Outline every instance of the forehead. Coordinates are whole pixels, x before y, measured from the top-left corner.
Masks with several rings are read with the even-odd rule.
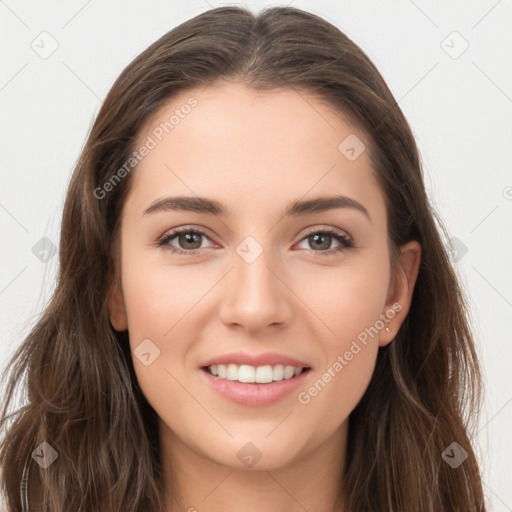
[[[166,195],[208,196],[229,204],[232,210],[251,209],[260,214],[262,205],[287,203],[291,200],[340,193],[362,202],[378,216],[384,212],[384,201],[372,171],[366,135],[345,120],[343,116],[310,94],[290,88],[267,91],[256,91],[239,84],[215,84],[204,90],[192,89],[181,92],[170,100],[147,121],[139,133],[136,148],[146,144],[152,148],[136,167],[132,190],[140,210],[156,198]],[[355,155],[347,152],[351,147],[355,149]]]

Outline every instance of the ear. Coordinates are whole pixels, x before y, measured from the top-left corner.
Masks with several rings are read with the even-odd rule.
[[[127,330],[128,326],[127,317],[121,287],[117,284],[112,284],[108,300],[108,308],[110,321],[115,330],[120,331]]]
[[[380,332],[379,341],[379,346],[384,346],[390,343],[395,337],[399,329],[406,317],[409,310],[416,281],[418,275],[421,257],[421,245],[416,241],[412,241],[400,247],[399,262],[395,274],[391,279],[388,292],[388,296],[384,313],[389,320],[386,326],[390,332],[388,332],[384,329]]]

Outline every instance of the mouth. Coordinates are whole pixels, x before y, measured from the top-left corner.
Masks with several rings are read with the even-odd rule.
[[[289,365],[281,365],[283,364],[258,366],[230,364],[218,364],[209,366],[203,366],[201,370],[216,378],[221,380],[234,381],[247,384],[269,384],[286,380],[290,380],[310,371],[311,367],[297,367]]]
[[[305,384],[312,370],[310,367],[297,367],[281,365],[254,367],[247,365],[228,365],[218,365],[204,366],[200,368],[200,373],[208,387],[222,398],[230,402],[248,407],[262,407],[274,404],[292,394],[300,386]]]

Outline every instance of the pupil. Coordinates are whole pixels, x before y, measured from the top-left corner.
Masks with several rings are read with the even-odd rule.
[[[199,248],[201,244],[200,245],[200,241],[198,245],[197,244],[197,239],[198,239],[200,235],[196,233],[185,233],[185,234],[181,236],[184,237],[185,244],[189,244],[189,243],[193,244],[195,243],[197,245],[197,247],[192,247],[192,249]],[[194,241],[194,238],[196,238],[195,242]]]
[[[321,243],[319,244],[324,246],[320,248],[324,249],[328,249],[330,244],[330,238],[332,238],[328,235],[316,234],[309,238],[312,238],[314,242],[314,243],[318,243],[319,238],[320,240],[324,239],[323,245],[322,242],[319,242]],[[327,239],[327,242],[325,242],[325,239]]]

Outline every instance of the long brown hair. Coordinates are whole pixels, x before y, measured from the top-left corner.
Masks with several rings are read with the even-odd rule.
[[[160,450],[156,414],[140,390],[134,373],[127,331],[115,332],[109,320],[106,301],[119,273],[117,248],[121,210],[132,180],[130,171],[106,193],[97,193],[129,159],[143,123],[179,91],[206,86],[217,80],[233,81],[257,90],[290,87],[312,93],[367,134],[373,166],[386,201],[392,266],[396,269],[399,246],[416,239],[422,246],[421,263],[409,313],[393,342],[379,351],[375,372],[364,396],[350,416],[346,473],[340,487],[347,494],[346,511],[398,512],[485,511],[479,468],[471,444],[471,433],[481,400],[481,378],[465,299],[443,241],[448,236],[426,195],[418,150],[409,125],[380,74],[364,52],[336,27],[317,16],[291,7],[269,8],[256,15],[238,6],[211,9],[174,28],[150,46],[124,69],[105,99],[72,176],[64,206],[60,244],[60,266],[56,289],[42,316],[10,360],[6,369],[7,399],[2,412],[0,458],[3,468],[0,484],[10,512],[22,510],[21,484],[24,469],[32,454],[44,441],[58,453],[58,460],[45,470],[32,463],[29,481],[32,497],[46,511],[163,511]],[[26,401],[21,409],[8,413],[18,385],[26,384]],[[462,454],[461,447],[468,456],[460,465],[449,464],[443,454]]]

